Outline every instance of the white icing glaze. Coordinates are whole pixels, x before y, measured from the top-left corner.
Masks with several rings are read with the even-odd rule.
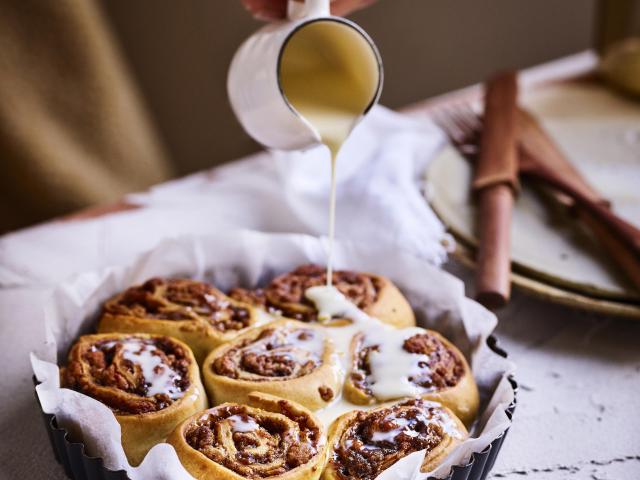
[[[388,327],[382,322],[369,316],[358,308],[350,301],[336,288],[332,286],[317,286],[306,289],[305,296],[315,304],[318,311],[318,319],[321,321],[327,321],[335,317],[346,318],[357,324],[375,324]]]
[[[302,331],[298,329],[277,329],[274,334],[281,345],[274,348],[267,349],[267,345],[271,339],[270,337],[259,340],[249,345],[244,351],[254,352],[263,356],[275,356],[289,358],[298,363],[304,363],[309,360],[320,361],[325,347],[326,335],[324,332],[317,329],[309,328]]]
[[[254,327],[264,325],[273,321],[277,318],[262,309],[258,308],[260,309],[255,309],[256,313],[256,321],[253,326]]]
[[[336,162],[337,156],[340,146],[331,149],[331,144],[327,144],[331,151],[331,182],[330,195],[329,218],[329,225],[328,230],[329,242],[327,264],[327,276],[326,285],[330,287],[332,285],[333,265],[333,254],[335,238],[336,197],[337,190],[336,173]]]
[[[355,405],[349,402],[342,397],[338,397],[332,404],[325,408],[315,412],[321,422],[328,426],[338,417],[348,412],[355,410],[361,410],[365,411],[374,409],[379,407],[379,405],[369,405],[367,406]],[[421,400],[424,404],[435,408],[434,414],[429,421],[426,416],[423,415],[416,417],[426,423],[432,422],[440,425],[444,432],[451,437],[462,439],[464,435],[459,429],[457,424],[453,418],[436,402]],[[410,436],[416,436],[419,434],[413,430],[405,428],[409,422],[403,418],[393,418],[394,414],[390,413],[388,417],[399,427],[388,432],[374,432],[372,439],[373,442],[388,441],[393,442],[396,436],[403,432]],[[365,445],[364,448],[376,448],[378,447]]]
[[[139,365],[142,371],[147,387],[146,397],[152,397],[158,394],[165,394],[173,400],[180,398],[185,394],[180,390],[176,384],[182,378],[181,375],[162,362],[161,357],[155,353],[157,349],[153,344],[147,343],[140,339],[133,338],[117,342],[115,341],[105,343],[104,347],[108,349],[113,347],[119,342],[122,346],[122,357],[135,365]]]
[[[373,408],[376,406],[367,406],[355,405],[349,402],[343,397],[340,395],[328,406],[315,412],[316,415],[323,424],[328,427],[338,417],[346,413],[357,409],[360,410],[368,410]]]
[[[434,418],[442,428],[445,433],[454,438],[463,439],[465,435],[460,431],[457,424],[454,420],[450,415],[440,408],[438,408],[437,414]]]
[[[333,327],[328,330],[341,356],[344,370],[348,370],[350,345],[354,334],[364,333],[364,346],[377,345],[379,351],[372,351],[369,356],[371,374],[368,379],[369,386],[374,396],[381,401],[417,395],[424,392],[423,388],[411,382],[408,378],[425,372],[425,369],[420,367],[420,362],[428,362],[429,356],[409,353],[403,347],[404,341],[414,335],[424,333],[423,329],[417,327],[397,329],[374,318],[359,309],[334,287],[318,286],[307,289],[306,297],[314,303],[319,313],[318,318],[323,322],[336,317],[350,319],[353,324],[342,327]]]
[[[375,431],[370,439],[375,442],[380,442],[385,441],[393,443],[397,436],[404,432],[408,434],[410,432],[414,432],[416,437],[418,433],[409,429],[405,429],[410,422],[406,419],[402,418],[394,418],[394,414],[390,414],[385,417],[385,420],[391,420],[396,427],[393,429],[385,432],[379,431]]]
[[[417,415],[416,420],[424,424],[434,423],[440,426],[446,435],[456,438],[464,438],[455,422],[448,413],[441,408],[439,404],[431,402],[426,403],[435,408],[433,416],[429,417],[423,414]],[[372,434],[371,441],[376,442],[381,442],[385,441],[393,443],[398,435],[403,434],[412,437],[416,437],[420,435],[417,431],[413,430],[409,419],[403,418],[397,418],[395,413],[391,412],[384,418],[394,423],[395,428],[385,432],[377,431]]]
[[[323,331],[311,328],[312,329],[304,330],[304,334],[299,330],[286,331],[286,343],[300,349],[311,352],[318,356],[321,356],[324,350],[325,345],[326,335]]]
[[[349,368],[349,356],[351,341],[355,335],[369,328],[380,328],[388,331],[391,327],[361,311],[340,292],[334,286],[317,286],[306,289],[305,296],[314,303],[319,313],[318,318],[322,321],[327,321],[337,317],[351,320],[350,324],[338,327],[331,327],[326,329],[335,347],[341,369],[339,373],[343,380]]]
[[[242,433],[251,432],[256,430],[260,427],[253,418],[247,416],[239,415],[234,415],[227,418],[227,419],[232,425],[232,431]]]
[[[216,305],[217,304],[220,308],[220,310],[223,310],[229,307],[229,302],[223,298],[219,298],[215,296],[208,293],[205,293],[203,296],[206,302],[210,304]],[[218,313],[220,312],[215,312]]]
[[[423,329],[417,328],[406,328],[386,331],[373,330],[366,332],[363,346],[377,345],[379,349],[371,351],[368,357],[371,373],[367,380],[372,394],[379,400],[389,400],[405,396],[412,396],[421,394],[426,390],[410,381],[409,377],[415,377],[428,371],[425,367],[420,367],[420,362],[428,363],[429,355],[408,353],[403,347],[405,340],[417,334],[425,333]]]

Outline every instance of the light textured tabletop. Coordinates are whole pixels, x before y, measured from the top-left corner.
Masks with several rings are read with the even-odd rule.
[[[514,422],[492,472],[492,478],[548,480],[572,479],[587,480],[640,479],[640,419],[638,412],[640,401],[640,321],[610,318],[573,310],[557,305],[547,304],[515,292],[514,298],[507,308],[498,314],[500,322],[496,332],[501,345],[517,365],[516,378],[520,386]],[[451,272],[465,279],[470,277],[469,272],[456,264],[448,266]]]

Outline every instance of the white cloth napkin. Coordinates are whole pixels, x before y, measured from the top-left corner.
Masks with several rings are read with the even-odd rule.
[[[50,285],[79,272],[129,263],[135,256],[156,246],[161,240],[187,234],[205,235],[235,228],[246,228],[268,232],[292,232],[324,236],[328,229],[328,203],[330,172],[329,152],[320,146],[304,152],[263,152],[231,164],[163,184],[143,193],[131,195],[126,200],[143,208],[83,221],[49,223],[0,237],[0,287]],[[422,180],[426,165],[445,140],[439,130],[427,121],[414,120],[378,106],[356,128],[339,156],[337,172],[338,187],[336,237],[343,240],[371,242],[381,246],[403,249],[436,265],[445,261],[447,247],[451,242],[442,225],[426,203],[421,192]]]

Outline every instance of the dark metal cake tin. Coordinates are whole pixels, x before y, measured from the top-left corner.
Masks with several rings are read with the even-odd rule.
[[[129,480],[125,470],[113,471],[106,468],[101,458],[89,456],[85,451],[84,443],[75,442],[70,439],[67,431],[59,427],[54,415],[42,412],[43,418],[55,458],[63,467],[67,477],[73,480]],[[493,466],[507,434],[508,428],[486,448],[482,452],[474,453],[467,464],[454,466],[445,480],[485,480]],[[515,410],[516,404],[517,383],[514,378],[510,376],[509,381],[514,391],[514,400],[504,411],[511,420]],[[498,346],[495,336],[490,336],[487,340],[488,347],[499,355],[506,358],[508,354]]]

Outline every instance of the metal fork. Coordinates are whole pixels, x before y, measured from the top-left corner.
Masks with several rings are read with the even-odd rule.
[[[472,109],[470,105],[466,104],[459,104],[438,109],[432,113],[432,119],[445,133],[454,147],[468,159],[473,162],[476,156],[479,152],[479,146],[483,125],[482,117]],[[518,170],[519,174],[528,174],[536,176],[537,171],[543,167],[530,155],[523,155],[519,155]],[[545,180],[549,176],[548,171],[546,175],[537,175],[541,179]],[[594,191],[587,194],[591,197],[597,195]],[[575,189],[577,185],[572,185],[571,190]],[[556,188],[564,190],[561,186]],[[591,187],[586,187],[591,191]]]
[[[464,156],[473,161],[478,153],[482,129],[482,118],[467,104],[460,104],[440,108],[431,112],[431,118],[445,133],[451,142]]]

